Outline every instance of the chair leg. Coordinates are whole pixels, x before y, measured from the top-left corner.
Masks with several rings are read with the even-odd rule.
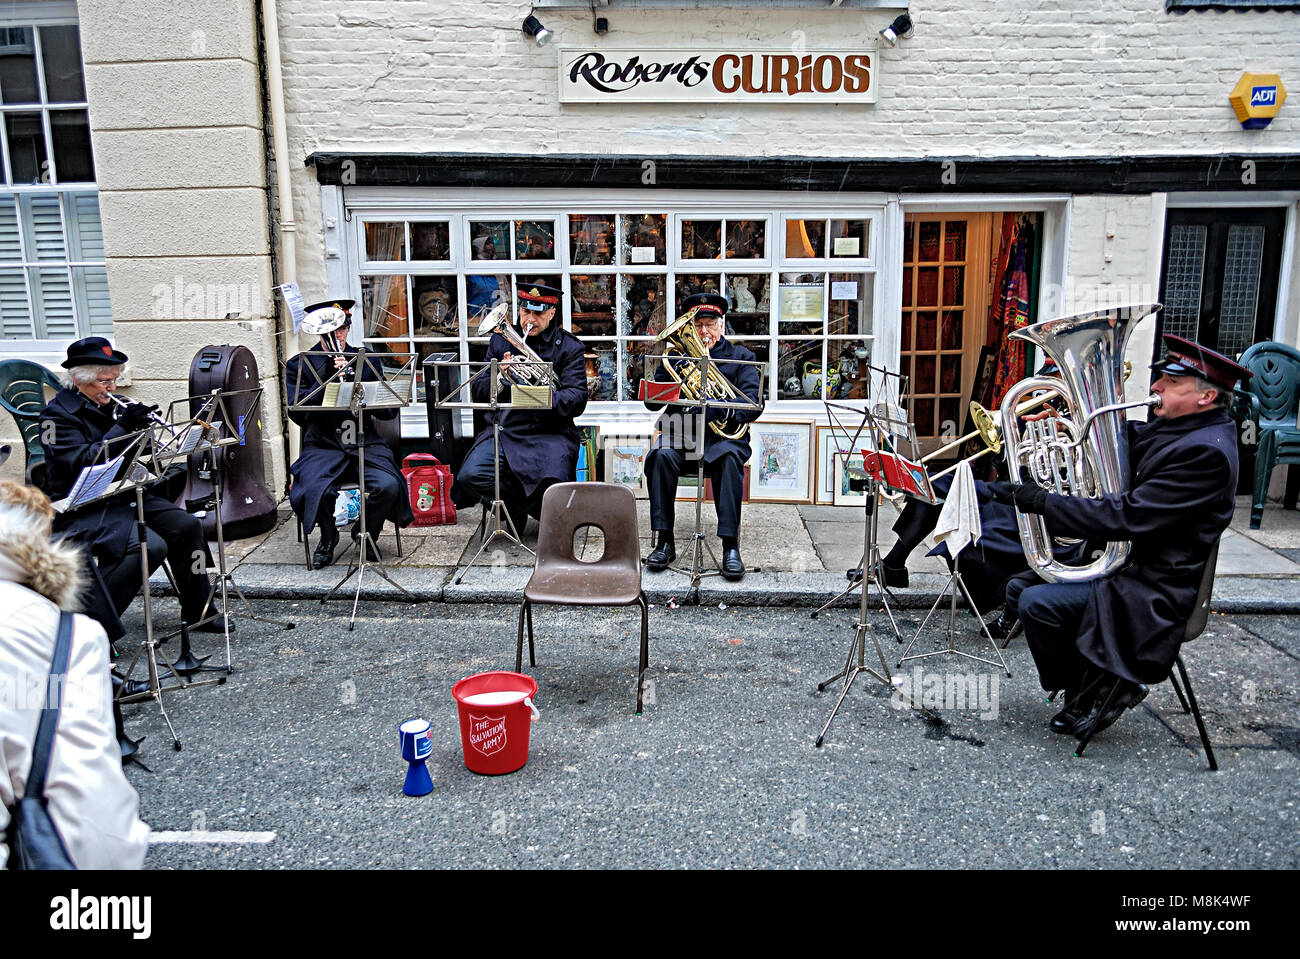
[[[1218,767],[1207,732],[1186,671],[1180,655],[1175,658],[1175,663],[1181,676],[1191,707],[1192,714],[1194,715],[1209,765],[1210,771],[1217,771]]]
[[[1169,680],[1180,702],[1182,709],[1185,714],[1189,714],[1191,710],[1181,688],[1176,676],[1171,670]]]
[[[314,569],[311,550],[309,540],[305,533],[303,524],[300,518],[297,521],[297,528],[299,541],[303,544],[304,550],[306,568],[310,571]]]
[[[522,658],[523,638],[525,611],[528,609],[529,603],[526,597],[521,604],[518,617],[517,642],[515,669],[516,672],[521,672],[522,666]]]
[[[1260,434],[1255,457],[1255,477],[1251,515],[1250,528],[1259,529],[1262,522],[1262,517],[1266,504],[1270,475],[1275,464],[1276,452],[1276,432],[1269,430]]]
[[[394,522],[394,527],[396,543],[397,553],[398,558],[402,558],[403,554],[401,539],[401,528]]]
[[[648,667],[648,600],[643,590],[638,598],[641,614],[641,637],[638,676],[636,713],[641,716],[643,712],[643,685],[644,675]]]
[[[530,667],[536,667],[535,659],[534,634],[532,618],[532,604],[526,601],[526,616],[528,635],[530,663]]]
[[[1103,714],[1108,711],[1111,706],[1114,699],[1118,694],[1121,684],[1120,682],[1115,682],[1109,691],[1103,704],[1099,714]],[[1088,744],[1091,740],[1093,735],[1093,730],[1090,725],[1074,754],[1076,758],[1081,757]]]

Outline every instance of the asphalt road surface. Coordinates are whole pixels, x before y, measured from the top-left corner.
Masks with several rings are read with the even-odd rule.
[[[346,629],[346,606],[258,602],[257,612],[298,621],[288,632],[241,619],[234,643],[236,670],[225,685],[169,693],[164,703],[185,748],[175,752],[156,705],[128,706],[127,723],[152,771],[128,767],[150,826],[173,834],[149,849],[147,868],[733,867],[1296,868],[1300,782],[1300,617],[1219,617],[1183,655],[1208,722],[1221,771],[1209,773],[1193,723],[1166,682],[1074,759],[1074,741],[1046,729],[1051,714],[1022,638],[1007,651],[1010,679],[997,668],[949,654],[896,669],[926,702],[938,699],[942,723],[931,722],[865,673],[859,677],[820,749],[813,747],[840,690],[816,688],[842,666],[853,635],[856,610],[834,610],[813,621],[804,608],[653,608],[645,715],[635,716],[636,611],[541,608],[536,615],[539,693],[529,763],[510,776],[482,777],[465,769],[451,685],[471,673],[513,667],[516,607],[366,602],[354,633]],[[415,715],[432,722],[432,794],[404,797],[397,724]],[[871,616],[892,670],[901,652],[881,615]],[[988,654],[962,613],[958,649]],[[942,648],[945,633],[923,636],[915,651]],[[160,624],[176,614],[172,600],[158,602]],[[906,613],[899,621],[909,639],[919,618]],[[218,648],[206,635],[199,652]]]

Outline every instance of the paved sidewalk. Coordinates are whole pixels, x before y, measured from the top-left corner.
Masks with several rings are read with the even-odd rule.
[[[846,570],[858,565],[862,552],[865,515],[861,508],[747,503],[742,518],[742,553],[748,564],[761,568],[735,584],[714,576],[701,581],[701,604],[819,606],[847,586]],[[390,523],[381,539],[381,552],[394,580],[422,601],[469,602],[515,602],[531,570],[533,555],[498,538],[456,584],[457,571],[478,551],[479,510],[461,511],[456,525],[403,529],[399,558]],[[1300,612],[1300,513],[1270,503],[1260,530],[1249,530],[1250,498],[1242,496],[1220,549],[1213,607],[1220,612]],[[249,598],[316,598],[324,595],[344,576],[352,549],[340,547],[333,567],[307,571],[293,516],[283,503],[277,528],[267,534],[226,544],[235,582]],[[893,591],[900,607],[929,607],[946,582],[943,564],[919,546],[909,559],[910,587]],[[686,598],[689,577],[668,571],[645,576],[644,585],[653,603]],[[368,570],[362,584],[363,598],[398,598],[402,594]],[[693,507],[680,503],[676,534],[679,550],[690,542]],[[898,511],[886,503],[880,517],[880,546],[885,551],[895,542],[891,527]],[[648,502],[637,502],[643,555],[650,550]],[[714,552],[720,552],[711,504],[705,504],[704,525]],[[593,530],[586,543],[587,555],[599,555],[601,535]],[[537,523],[531,520],[523,539],[529,547],[536,547]],[[838,603],[845,606],[858,602],[854,592]],[[353,577],[341,592],[353,593],[357,581]]]

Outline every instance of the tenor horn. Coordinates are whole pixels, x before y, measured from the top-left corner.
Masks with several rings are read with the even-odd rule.
[[[489,336],[494,332],[503,337],[512,348],[514,357],[532,364],[541,364],[546,362],[531,348],[526,344],[526,338],[531,332],[531,325],[526,324],[522,336],[510,322],[509,313],[510,303],[500,303],[484,316],[477,329],[477,336]],[[510,370],[506,377],[510,381],[522,386],[548,386],[558,389],[559,382],[553,371],[548,371],[546,367],[531,365]]]
[[[1135,402],[1120,402],[1125,372],[1124,353],[1128,337],[1138,321],[1161,310],[1159,303],[1118,307],[1045,321],[1010,334],[1038,346],[1059,368],[1061,378],[1035,377],[1020,381],[1005,395],[1000,408],[1004,454],[1013,481],[1025,467],[1038,484],[1059,494],[1097,498],[1122,495],[1128,488],[1129,456],[1124,409],[1160,405],[1158,396]],[[1051,537],[1042,517],[1015,512],[1026,559],[1037,574],[1052,582],[1083,582],[1117,571],[1126,561],[1132,545],[1127,541],[1109,542],[1099,558],[1084,566],[1067,566],[1056,561],[1051,550]],[[1059,390],[1067,408],[1060,418],[1027,422],[1023,436],[1017,424],[1022,398],[1038,390]]]

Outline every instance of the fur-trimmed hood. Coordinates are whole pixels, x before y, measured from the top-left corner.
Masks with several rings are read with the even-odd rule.
[[[29,511],[0,504],[0,580],[16,582],[29,588],[55,603],[61,609],[71,611],[79,609],[79,598],[83,584],[82,557],[78,548],[68,543],[53,542],[38,520]]]

